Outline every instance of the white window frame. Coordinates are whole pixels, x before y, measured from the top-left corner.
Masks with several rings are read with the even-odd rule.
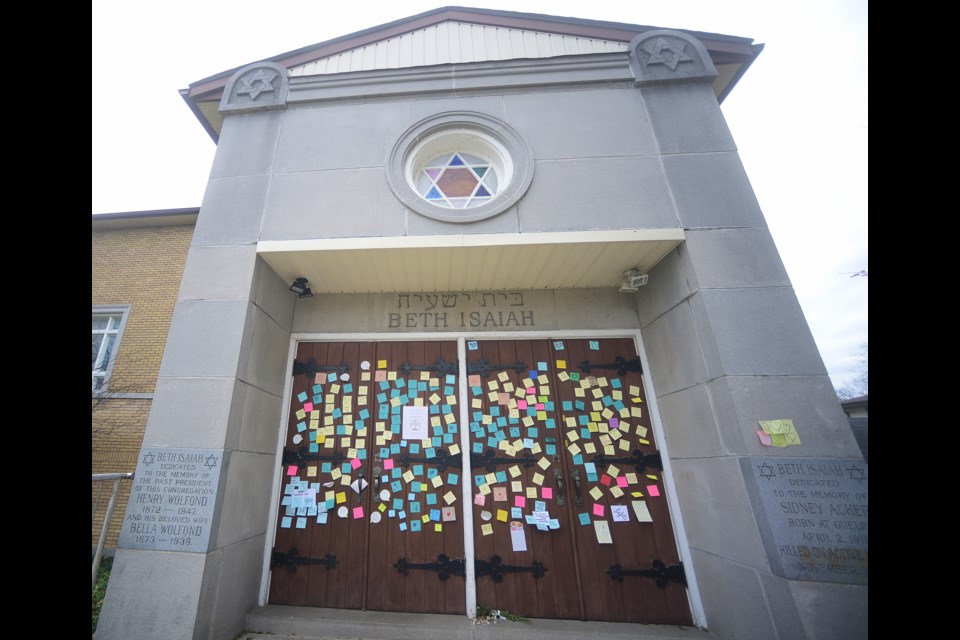
[[[110,361],[107,364],[103,378],[103,382],[99,388],[95,389],[91,388],[93,393],[102,393],[108,390],[114,367],[119,351],[124,331],[129,315],[131,309],[130,305],[92,305],[92,316],[120,316],[119,324],[116,331],[116,339],[113,345]]]

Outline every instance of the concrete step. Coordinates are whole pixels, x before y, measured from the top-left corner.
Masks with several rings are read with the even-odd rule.
[[[235,640],[718,640],[714,634],[696,628],[625,623],[589,622],[569,620],[532,619],[530,623],[503,621],[489,625],[477,625],[463,615],[417,614],[267,605],[255,608],[246,617],[246,631]]]

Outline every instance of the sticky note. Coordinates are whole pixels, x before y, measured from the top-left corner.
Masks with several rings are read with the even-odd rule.
[[[492,535],[493,531],[492,524],[486,523],[481,525],[481,529],[482,535],[486,536],[488,535]]]
[[[498,509],[496,517],[498,521],[507,522],[508,518],[508,512],[502,509]]]
[[[603,504],[599,503],[594,503],[593,508],[593,515],[600,517],[604,517],[605,508]]]
[[[646,487],[648,495],[653,496],[659,496],[660,494],[659,490],[657,485],[652,484],[648,484]]]
[[[363,506],[358,506],[353,509],[353,518],[356,519],[362,519],[364,516],[364,511]]]
[[[541,489],[541,494],[544,499],[552,499],[553,495],[552,492],[552,488],[545,487]]]

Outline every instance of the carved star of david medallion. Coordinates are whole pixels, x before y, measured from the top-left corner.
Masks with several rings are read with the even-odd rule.
[[[207,458],[204,463],[204,464],[208,469],[212,469],[217,466],[218,460],[215,456],[211,454]]]
[[[146,466],[150,466],[155,460],[155,455],[151,453],[148,453],[143,456],[142,463]]]
[[[851,480],[855,480],[861,483],[868,478],[865,475],[864,469],[857,467],[851,467],[845,470],[849,472]]]
[[[643,48],[650,56],[646,64],[649,66],[655,64],[665,64],[671,71],[675,71],[680,62],[695,60],[691,56],[685,53],[686,44],[673,44],[669,43],[662,38],[658,38],[652,45]]]
[[[240,78],[243,88],[237,91],[237,95],[248,94],[252,100],[256,100],[261,93],[275,91],[271,81],[279,75],[275,72],[261,69],[251,76]]]

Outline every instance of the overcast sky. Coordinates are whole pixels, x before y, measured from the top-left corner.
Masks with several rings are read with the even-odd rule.
[[[836,387],[851,379],[860,363],[855,355],[867,340],[867,278],[850,276],[867,268],[867,0],[807,0],[789,3],[766,0],[592,0],[584,3],[559,0],[488,1],[450,4],[719,33],[752,39],[766,47],[721,107],[826,366]],[[180,96],[178,91],[207,76],[292,50],[444,6],[443,2],[365,0],[361,2],[278,0],[255,2],[244,0],[92,0],[92,214],[200,206],[216,147]]]

